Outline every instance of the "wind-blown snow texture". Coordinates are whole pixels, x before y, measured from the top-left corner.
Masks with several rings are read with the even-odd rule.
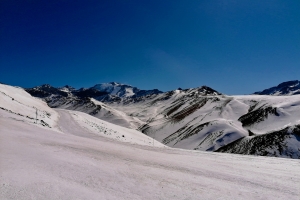
[[[298,199],[300,192],[299,180],[300,160],[274,158],[243,156],[238,155],[210,153],[168,148],[137,131],[132,130],[113,125],[81,112],[49,108],[44,102],[30,96],[22,89],[4,85],[0,85],[0,104],[3,109],[0,110],[0,123],[1,127],[0,142],[0,199],[90,199],[219,199]],[[33,105],[38,108],[39,113],[49,112],[50,116],[38,115],[39,123],[35,124],[33,119],[27,117],[34,113]],[[50,126],[45,126],[40,119],[47,121]]]
[[[226,152],[238,153],[256,155],[263,155],[294,158],[300,158],[299,153],[300,144],[297,139],[293,139],[295,134],[293,127],[300,124],[300,101],[298,95],[288,96],[245,95],[241,96],[230,96],[224,95],[206,86],[189,89],[180,89],[163,93],[155,93],[137,97],[133,96],[118,97],[109,99],[95,96],[80,98],[73,92],[71,98],[60,95],[51,95],[44,98],[48,103],[52,107],[66,108],[72,110],[82,111],[99,118],[122,126],[136,129],[170,147],[207,151],[217,151],[221,148],[226,147]],[[236,145],[242,145],[241,148],[245,149],[246,143],[235,143],[235,150],[230,150],[228,145],[234,142],[247,140],[250,138],[260,139],[262,143],[272,143],[277,145],[271,145],[258,148],[254,151],[236,151]],[[121,84],[113,83],[101,84],[92,89],[100,92],[105,92],[114,93]],[[285,132],[286,137],[265,137],[259,135],[265,135],[275,132],[277,133],[287,128],[293,131]],[[283,82],[282,86],[291,85]],[[255,144],[252,148],[256,148]]]

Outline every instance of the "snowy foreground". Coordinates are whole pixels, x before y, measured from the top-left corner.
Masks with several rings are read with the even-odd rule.
[[[1,171],[0,186],[0,199],[132,199],[299,199],[300,191],[300,160],[246,156],[173,149],[166,147],[154,147],[121,142],[112,139],[99,136],[87,131],[80,136],[50,130],[12,119],[1,117],[0,121],[1,127],[0,142],[0,167]],[[77,127],[74,122],[74,132],[82,127]]]
[[[60,199],[190,199],[299,199],[300,193],[300,160],[277,158],[245,156],[232,154],[204,152],[169,148],[138,131],[118,126],[101,120],[81,112],[49,108],[45,102],[31,96],[22,89],[0,84],[0,199],[38,199],[47,199],[51,200]]]

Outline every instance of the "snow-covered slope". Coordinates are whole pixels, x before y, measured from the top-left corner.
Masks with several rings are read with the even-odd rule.
[[[211,151],[217,150],[218,148],[248,135],[248,131],[242,127],[242,123],[238,121],[239,117],[247,113],[248,106],[238,101],[231,97],[222,96],[215,92],[209,93],[203,93],[204,88],[184,90],[176,90],[171,92],[158,95],[152,99],[129,104],[110,104],[132,116],[137,117],[147,122],[138,129],[144,133],[171,147]]]
[[[143,96],[156,95],[162,92],[156,89],[152,90],[141,90],[135,87],[123,84],[113,83],[98,84],[93,87],[89,88],[82,88],[77,90],[70,86],[65,86],[61,88],[56,88],[46,84],[32,88],[26,89],[27,92],[36,97],[42,98],[49,106],[55,108],[59,108],[71,110],[75,110],[87,113],[98,118],[121,126],[129,128],[137,129],[143,122],[139,119],[128,115],[121,111],[116,110],[105,104],[97,100],[100,100],[104,102],[120,101],[126,98],[128,102],[130,98],[131,99],[139,98]]]
[[[94,137],[95,134],[81,133],[85,136],[69,134],[69,131],[76,134],[79,128],[65,117],[63,122],[69,130],[64,134],[50,129],[46,129],[9,118],[0,117],[0,199],[18,199],[22,200],[33,199],[57,200],[82,199],[90,200],[103,199],[152,199],[264,199],[281,199],[298,200],[300,193],[300,177],[299,173],[300,167],[300,160],[262,157],[257,157],[215,153],[190,151],[178,149],[162,148],[120,142],[103,137]]]
[[[151,146],[163,147],[165,146],[149,137],[136,130],[127,128],[104,121],[82,112],[60,109],[56,109],[60,116],[58,123],[59,128],[62,132],[83,137],[92,138],[99,136],[108,138],[123,142],[128,142],[134,144],[144,145]]]
[[[296,80],[292,81],[284,82],[277,86],[269,88],[259,92],[255,92],[254,94],[261,95],[272,95],[276,96],[283,95],[293,95],[300,94],[300,81]]]
[[[152,98],[144,99],[141,101],[129,103],[112,103],[109,105],[130,115],[147,122],[138,129],[144,133],[171,147],[210,151],[215,151],[222,147],[240,139],[255,135],[263,135],[272,132],[279,131],[288,127],[300,124],[300,100],[299,95],[287,96],[267,96],[257,95],[229,96],[213,94],[203,95],[204,94],[197,95],[194,90],[177,90],[170,92],[157,95]],[[295,140],[291,146],[290,143],[280,143],[279,146],[289,145],[290,152],[297,152],[300,147],[300,141]],[[282,151],[277,154],[266,154],[270,156],[288,156]],[[253,155],[262,155],[264,154],[251,151]],[[296,153],[289,157],[296,158],[298,154]],[[276,136],[271,141],[276,143]],[[266,151],[262,148],[261,152]]]
[[[46,103],[39,99],[33,97],[21,88],[0,84],[0,117],[12,118],[16,120],[24,121],[24,122],[28,123],[42,126],[46,128],[55,128],[58,118],[58,114],[52,109],[48,107]]]
[[[81,112],[61,109],[53,109],[47,106],[45,102],[31,96],[21,88],[0,84],[0,199],[153,199],[292,199],[299,199],[300,191],[300,176],[298,172],[300,168],[300,161],[290,159],[244,156],[231,154],[193,151],[169,148],[135,130],[124,128],[101,120]],[[224,152],[251,154],[267,153],[261,155],[272,155],[277,148],[276,155],[297,158],[295,149],[299,147],[299,133],[300,127],[297,120],[290,116],[295,116],[296,111],[287,109],[292,106],[297,110],[299,103],[296,95],[292,97],[248,96],[240,96],[228,97],[220,95],[196,96],[200,89],[183,91],[179,90],[167,94],[151,97],[149,101],[144,100],[138,101],[139,109],[152,110],[153,117],[148,122],[158,121],[158,116],[165,120],[172,119],[174,124],[180,124],[191,115],[202,109],[211,110],[203,119],[210,122],[204,126],[196,128],[202,132],[215,132],[220,129],[234,131],[239,129],[241,123],[251,130],[251,121],[262,122],[271,118],[273,123],[277,120],[295,119],[284,129],[267,134],[257,133],[240,139],[226,146],[218,148]],[[256,114],[251,115],[250,120],[244,120],[239,124],[235,123],[241,119],[240,115],[245,111],[246,115],[252,112],[263,113],[259,119],[255,121]],[[211,147],[211,142],[216,140],[207,138],[203,143],[203,148]],[[189,135],[178,136],[190,146]],[[38,123],[34,123],[34,117],[36,109],[38,110]],[[221,141],[212,144],[215,149],[221,146]],[[221,137],[225,142],[235,135]],[[222,119],[212,121],[213,116],[222,116]],[[127,104],[126,109],[132,108],[136,103]],[[189,125],[196,125],[191,119]],[[180,100],[188,98],[187,103]],[[220,137],[213,134],[210,138]],[[206,104],[217,107],[210,108]],[[273,115],[283,119],[275,119]],[[229,116],[233,121],[225,119]],[[263,127],[255,128],[262,131]],[[252,150],[256,153],[246,153]],[[272,105],[276,109],[269,109]],[[203,133],[196,133],[197,137]]]
[[[233,142],[230,144],[217,150],[217,152],[235,153],[240,154],[249,155],[253,155],[270,156],[291,158],[300,159],[300,148],[299,144],[300,140],[300,125],[296,125],[294,126],[290,126],[278,131],[271,132],[266,134],[253,136],[248,136]]]
[[[26,124],[31,124],[35,126],[40,126],[46,129],[50,129],[62,133],[69,133],[74,135],[75,133],[80,136],[91,135],[94,137],[99,136],[109,138],[120,141],[143,145],[156,146],[165,146],[158,142],[136,130],[125,128],[99,119],[87,114],[81,112],[62,110],[55,110],[51,108],[43,101],[37,98],[33,97],[21,88],[0,84],[0,118],[12,119],[15,121],[20,121]],[[37,112],[37,121],[36,118],[36,110]]]
[[[82,98],[74,96],[70,97],[52,96],[49,98],[45,98],[45,99],[50,107],[54,108],[58,108],[72,110],[80,111],[91,115],[98,118],[124,127],[136,129],[143,123],[142,121],[135,117],[129,116],[123,112],[115,109],[107,105],[92,98],[86,97]]]
[[[66,97],[59,95],[52,95],[47,102],[52,107],[65,108],[71,110],[78,110],[95,116],[99,118],[125,127],[136,128],[145,134],[171,147],[208,151],[215,151],[234,142],[254,136],[263,135],[283,130],[288,127],[296,126],[300,124],[300,101],[299,95],[285,96],[257,95],[227,96],[220,93],[206,86],[197,88],[185,89],[186,90],[178,89],[173,91],[136,97],[117,97],[114,99],[102,99],[106,104],[99,102],[100,99],[96,100],[90,97],[86,98],[79,97],[75,95]],[[297,158],[297,153],[292,154],[281,151],[275,154],[271,153],[265,154],[266,149],[259,149],[260,152],[254,151],[247,151],[248,153],[256,155],[264,155],[279,156]],[[293,145],[289,142],[284,141],[279,144],[280,148],[285,148],[284,145],[288,145],[289,152],[294,152],[299,151],[300,145],[299,140],[294,140]],[[104,88],[111,88],[104,84],[101,91],[93,88],[94,91],[103,92],[112,92],[113,90],[104,91]],[[276,143],[277,137],[273,137],[272,143]],[[118,86],[117,82],[110,85]],[[273,145],[272,148],[278,148]]]

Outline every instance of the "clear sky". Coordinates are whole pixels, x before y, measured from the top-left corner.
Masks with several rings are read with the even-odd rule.
[[[99,83],[115,81],[132,85],[142,89],[150,89],[157,88],[164,91],[172,90],[179,87],[188,88],[206,85],[226,94],[247,94],[273,86],[285,81],[299,79],[300,71],[300,0],[292,0],[164,0],[61,0],[42,1],[37,0],[0,0],[0,82],[23,87],[31,87],[47,83],[56,86],[70,85],[76,87],[89,87]]]

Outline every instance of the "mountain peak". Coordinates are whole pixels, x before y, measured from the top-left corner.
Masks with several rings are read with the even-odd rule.
[[[54,87],[49,84],[43,84],[43,85],[32,88],[24,89],[33,96],[43,98],[47,97],[53,94],[58,95],[64,96],[64,97],[68,96],[67,92],[61,90]]]
[[[289,81],[281,83],[278,85],[264,90],[259,92],[255,92],[254,94],[259,95],[271,95],[276,96],[293,95],[300,94],[300,81],[296,80],[292,80],[294,81]]]
[[[222,95],[222,93],[220,93],[217,91],[209,87],[204,85],[205,86],[196,87],[198,88],[194,88],[191,90],[195,91],[201,95]]]
[[[66,85],[65,84],[64,88],[74,88],[72,86]]]
[[[125,85],[117,82],[116,82],[111,82],[108,84],[115,85]],[[101,84],[105,84],[107,83],[103,83]]]
[[[106,92],[111,95],[116,96],[121,98],[143,96],[149,94],[155,94],[162,93],[162,92],[156,89],[154,90],[142,90],[132,86],[131,85],[123,84],[115,82],[108,82],[110,83],[105,83],[97,84],[94,86],[92,88],[102,92]]]
[[[47,88],[51,88],[53,87],[49,84],[43,84],[40,86],[37,87]]]
[[[284,82],[278,85],[277,87],[293,87],[298,85],[299,83],[299,81],[297,80],[294,80],[290,81]]]
[[[73,87],[68,85],[66,85],[60,88],[57,88],[60,90],[66,92],[71,92],[77,90]]]

